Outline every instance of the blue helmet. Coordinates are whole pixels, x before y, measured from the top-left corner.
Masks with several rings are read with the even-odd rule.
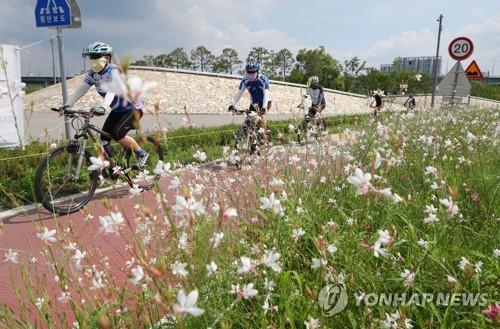
[[[260,65],[258,63],[251,61],[252,62],[248,62],[245,67],[247,73],[258,72],[260,69]]]

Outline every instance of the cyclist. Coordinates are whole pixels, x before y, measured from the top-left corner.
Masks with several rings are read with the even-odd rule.
[[[265,113],[271,109],[270,84],[267,76],[259,74],[260,64],[250,61],[245,65],[246,75],[241,79],[237,93],[236,93],[232,102],[227,111],[235,111],[235,106],[238,102],[243,94],[245,89],[247,89],[250,95],[251,99],[250,111],[256,111],[260,117],[261,128],[265,131],[266,127],[264,116]],[[259,108],[255,108],[256,105]]]
[[[379,89],[378,91],[374,91],[373,96],[373,100],[370,105],[370,107],[374,108],[374,110],[372,114],[372,116],[376,118],[379,111],[380,112],[381,111],[383,107],[382,93]]]
[[[416,105],[416,103],[415,99],[411,93],[408,98],[406,100],[404,104],[404,107],[408,110],[406,111],[415,109]]]
[[[318,76],[313,76],[308,79],[307,84],[308,88],[306,92],[306,97],[310,95],[311,101],[311,105],[309,108],[308,114],[306,116],[306,121],[315,116],[317,113],[322,111],[326,106],[326,102],[323,87],[320,86],[319,81],[320,81]]]
[[[94,84],[98,94],[104,98],[102,106],[94,109],[104,114],[107,108],[111,108],[111,111],[105,121],[102,130],[110,135],[119,143],[123,146],[132,150],[137,155],[137,163],[141,168],[146,164],[149,154],[139,146],[133,137],[126,135],[130,130],[138,128],[138,122],[143,114],[141,101],[137,100],[134,104],[123,96],[114,94],[106,91],[106,83],[116,82],[121,80],[119,69],[116,65],[111,62],[113,49],[110,45],[102,42],[92,42],[83,54],[90,58],[90,64],[91,68],[87,73],[79,86],[69,98],[65,105],[59,109],[62,114],[64,109],[73,106]],[[102,145],[110,157],[112,155],[111,140],[107,137],[102,135],[101,138]]]

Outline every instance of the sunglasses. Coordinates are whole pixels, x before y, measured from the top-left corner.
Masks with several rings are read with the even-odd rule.
[[[102,57],[104,57],[104,55],[94,54],[89,54],[89,58],[92,59],[98,59]]]

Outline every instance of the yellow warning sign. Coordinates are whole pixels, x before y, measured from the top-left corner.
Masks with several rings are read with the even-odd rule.
[[[467,78],[470,79],[482,79],[484,78],[482,73],[477,64],[475,60],[473,60],[466,69],[465,72]]]

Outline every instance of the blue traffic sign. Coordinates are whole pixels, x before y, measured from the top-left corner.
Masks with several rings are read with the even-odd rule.
[[[71,10],[67,0],[38,0],[35,9],[36,27],[64,26],[71,25]]]

